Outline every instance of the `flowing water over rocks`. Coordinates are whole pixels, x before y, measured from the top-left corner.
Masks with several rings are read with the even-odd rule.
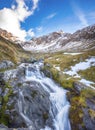
[[[8,108],[9,106],[12,108],[7,110],[7,114],[11,115],[10,116],[8,127],[13,128],[27,128],[30,130],[71,130],[69,121],[68,116],[69,109],[70,105],[66,98],[66,95],[67,91],[63,89],[51,79],[45,76],[41,70],[42,66],[43,68],[43,63],[41,62],[35,62],[34,64],[24,63],[20,65],[17,69],[10,71],[12,70],[5,72],[5,73],[2,80],[10,81],[12,88],[11,88],[13,93],[12,94],[9,98],[9,101],[7,102]]]

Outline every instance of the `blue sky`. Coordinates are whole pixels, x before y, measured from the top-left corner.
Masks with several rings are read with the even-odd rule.
[[[63,30],[64,32],[68,32],[72,33],[79,29],[95,23],[95,0],[0,0],[0,28],[6,29],[8,31],[19,37],[20,37],[21,40],[29,39],[31,37],[45,35],[54,31]]]

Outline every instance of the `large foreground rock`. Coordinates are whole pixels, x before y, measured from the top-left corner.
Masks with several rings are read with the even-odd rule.
[[[10,62],[12,61],[6,60],[2,60],[4,61],[0,62],[0,69],[7,69],[11,67],[14,67],[14,63]]]
[[[10,128],[26,128],[30,127],[31,124],[33,129],[34,130],[40,130],[40,129],[45,127],[46,125],[52,127],[52,119],[49,112],[50,108],[50,104],[49,95],[42,87],[38,82],[31,81],[27,81],[25,77],[25,66],[21,65],[22,66],[17,67],[17,69],[7,71],[3,73],[0,73],[0,124],[4,124],[6,126]],[[27,124],[27,120],[28,120],[32,121],[30,123],[28,122]],[[22,114],[23,112],[23,116]]]

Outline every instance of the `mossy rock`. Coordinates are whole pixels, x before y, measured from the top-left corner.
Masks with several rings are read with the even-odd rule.
[[[10,96],[12,96],[13,92],[12,90],[12,86],[9,85],[9,83],[2,81],[3,82],[4,82],[1,87],[3,89],[2,92],[3,94],[7,87],[8,91],[6,95],[1,97],[0,99],[1,103],[0,114],[0,124],[4,124],[4,125],[8,126],[9,121],[10,119],[10,117],[7,113],[6,115],[6,110],[8,110],[8,108],[7,104],[9,100]]]

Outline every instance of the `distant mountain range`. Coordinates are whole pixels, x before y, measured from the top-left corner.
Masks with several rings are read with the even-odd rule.
[[[91,25],[93,26],[89,26],[80,30],[79,30],[72,34],[68,33],[63,33],[62,31],[50,33],[49,35],[41,36],[43,37],[33,38],[28,42],[23,43],[23,45],[24,49],[32,51],[37,51],[41,52],[41,51],[45,52],[50,51],[54,52],[57,51],[67,51],[71,52],[73,51],[75,52],[82,51],[86,50],[85,51],[89,49],[95,49],[95,25]]]
[[[0,29],[0,36],[4,37],[6,39],[13,41],[14,43],[18,43],[19,44],[26,50],[30,51],[34,52],[32,51],[43,52],[52,52],[61,51],[72,52],[76,52],[85,51],[89,49],[95,49],[95,24],[91,26],[89,26],[87,27],[77,31],[76,32],[72,34],[68,33],[65,33],[62,31],[50,33],[51,34],[46,35],[36,38],[36,37],[31,39],[30,41],[26,42],[19,41],[17,37],[13,36],[12,34],[7,32],[7,31]]]

